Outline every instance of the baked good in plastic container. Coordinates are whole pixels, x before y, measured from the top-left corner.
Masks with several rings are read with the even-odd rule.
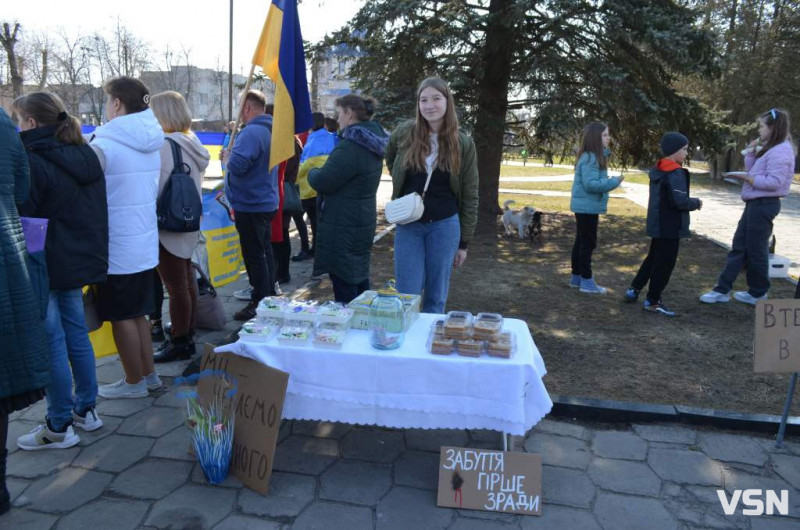
[[[431,334],[440,337],[444,337],[444,325],[445,319],[437,319],[432,325]]]
[[[502,315],[495,313],[479,313],[473,322],[473,338],[480,340],[491,340],[499,337],[502,329],[503,321]]]
[[[344,324],[340,324],[329,322],[321,322],[315,327],[313,343],[316,346],[327,348],[341,348],[347,334],[347,326]]]
[[[485,346],[485,342],[481,340],[465,339],[467,340],[458,340],[456,348],[458,355],[470,357],[479,357],[483,351]]]
[[[516,342],[514,334],[510,332],[502,332],[497,339],[486,342],[486,351],[489,356],[500,358],[510,358],[516,350]]]
[[[304,321],[314,324],[317,320],[320,305],[319,307],[316,301],[309,301],[291,300],[284,311],[284,316],[286,320]]]
[[[283,318],[285,310],[289,303],[289,299],[277,296],[269,296],[262,299],[257,306],[256,311],[257,316],[263,318]]]
[[[239,332],[239,339],[246,342],[266,342],[270,340],[277,330],[281,327],[281,323],[278,319],[272,318],[262,318],[258,317],[245,322],[242,326]]]
[[[450,311],[447,315],[443,327],[444,336],[447,338],[457,339],[458,340],[470,338],[472,333],[472,316],[470,312],[456,311]]]
[[[332,301],[328,301],[320,305],[317,314],[317,321],[320,323],[328,323],[344,325],[349,324],[350,321],[354,313],[353,309],[341,303]]]
[[[446,338],[442,335],[431,334],[429,341],[429,349],[430,353],[440,355],[451,355],[455,347],[455,340]]]
[[[290,345],[303,345],[307,343],[312,334],[313,326],[309,321],[303,320],[286,320],[284,324],[278,332],[277,339],[280,343]]]

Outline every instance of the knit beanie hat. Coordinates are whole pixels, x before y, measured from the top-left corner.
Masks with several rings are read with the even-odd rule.
[[[689,141],[687,137],[677,132],[667,132],[662,138],[660,142],[660,147],[664,156],[670,156],[689,144]]]

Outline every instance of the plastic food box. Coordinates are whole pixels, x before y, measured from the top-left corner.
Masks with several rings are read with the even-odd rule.
[[[354,313],[350,322],[351,328],[366,330],[369,328],[369,313],[370,305],[377,295],[377,291],[367,290],[362,293],[355,299],[348,304],[349,308],[353,309]],[[405,331],[407,331],[418,318],[420,311],[421,298],[419,295],[401,294],[396,294],[405,307]]]
[[[284,311],[283,315],[287,322],[291,320],[308,322],[312,324],[316,322],[318,317],[319,307],[315,301],[302,301],[294,300],[289,302]]]
[[[347,326],[343,324],[339,324],[330,322],[323,322],[318,324],[315,330],[313,342],[315,346],[327,348],[340,348],[346,339],[347,331]]]
[[[249,321],[244,324],[239,332],[239,338],[246,342],[267,342],[281,326],[280,320],[272,318],[262,318],[258,317]]]
[[[443,327],[444,337],[459,340],[467,340],[472,338],[472,314],[468,312],[458,311],[450,311],[447,315]]]
[[[257,316],[264,318],[283,318],[285,310],[289,303],[287,298],[274,296],[276,297],[264,297],[259,303],[256,309]]]
[[[307,343],[312,334],[313,326],[310,322],[303,320],[287,320],[278,332],[277,338],[280,343],[290,345],[303,345]]]
[[[516,344],[515,335],[510,332],[504,332],[499,335],[497,339],[486,343],[486,351],[488,355],[492,357],[509,359],[516,351]]]
[[[476,317],[473,323],[473,339],[491,340],[499,337],[502,329],[503,321],[502,315],[495,313],[479,313]]]
[[[353,309],[341,303],[329,301],[320,305],[317,314],[317,321],[320,323],[328,323],[344,325],[349,323],[354,313]]]
[[[428,351],[433,354],[442,355],[450,355],[455,351],[456,343],[455,339],[447,339],[442,335],[438,335],[432,332],[429,337],[428,344]]]

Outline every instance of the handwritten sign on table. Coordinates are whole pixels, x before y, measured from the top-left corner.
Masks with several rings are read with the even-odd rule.
[[[262,494],[267,494],[273,465],[273,459],[280,427],[282,411],[287,387],[289,374],[272,368],[247,358],[232,354],[214,354],[212,345],[206,345],[201,363],[201,371],[206,369],[223,370],[237,380],[238,391],[234,398],[235,417],[232,460],[230,465],[231,473],[238,478],[248,487]],[[226,390],[214,383],[220,378],[206,378],[198,382],[198,394],[203,401],[218,395]]]
[[[541,516],[542,464],[540,455],[533,454],[450,447],[442,447],[440,455],[439,481],[437,505],[441,507],[467,509]]]
[[[757,303],[755,313],[754,371],[758,373],[791,373],[800,371],[800,299],[763,300]]]

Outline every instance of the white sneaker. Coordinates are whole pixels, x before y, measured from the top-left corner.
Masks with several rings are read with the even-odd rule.
[[[730,300],[730,295],[717,292],[717,291],[712,290],[700,296],[700,301],[704,303],[710,304],[719,303],[728,303]]]
[[[756,305],[757,301],[767,300],[768,298],[767,293],[760,297],[754,297],[746,291],[736,291],[733,298],[740,302],[752,305]]]
[[[233,296],[239,300],[250,301],[252,296],[253,289],[252,285],[247,287],[239,290],[234,291]]]
[[[148,396],[147,382],[144,378],[139,382],[135,384],[126,383],[125,376],[118,381],[111,384],[100,386],[97,394],[106,399],[133,398],[140,398]]]
[[[73,423],[74,426],[88,432],[95,431],[103,426],[103,422],[96,413],[95,407],[88,409],[83,417],[78,415],[74,410],[72,411]]]
[[[27,434],[20,436],[17,440],[17,445],[21,450],[31,451],[49,449],[63,449],[75,446],[80,442],[80,438],[75,434],[72,426],[68,426],[63,433],[52,432],[46,424],[36,427]]]
[[[280,296],[283,295],[283,292],[281,288],[279,283],[276,281],[274,285],[274,288],[276,296]]]
[[[163,383],[160,379],[158,373],[154,372],[145,376],[145,380],[148,391],[152,391],[160,389],[163,385]]]

